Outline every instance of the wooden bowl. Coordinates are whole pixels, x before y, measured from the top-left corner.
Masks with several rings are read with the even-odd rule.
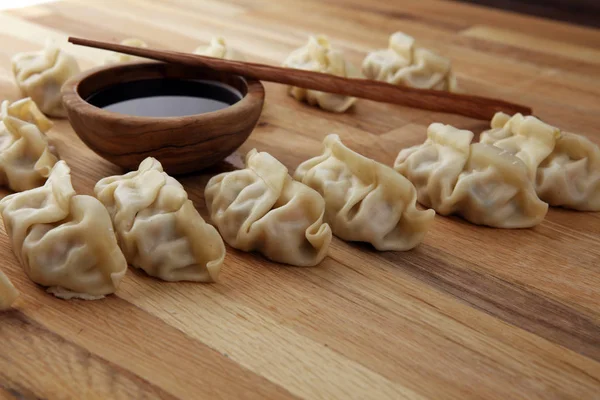
[[[264,89],[260,81],[207,69],[156,62],[145,62],[104,66],[86,71],[70,79],[62,88],[63,102],[73,129],[85,144],[102,157],[127,170],[136,170],[140,162],[150,155],[160,161],[169,174],[180,174],[198,171],[222,160],[236,150],[247,138],[254,128],[260,116],[264,101]],[[224,83],[238,90],[243,97],[237,103],[217,111],[180,117],[140,117],[111,112],[95,106],[86,101],[89,96],[112,85],[139,80],[157,78],[196,79],[209,80]]]

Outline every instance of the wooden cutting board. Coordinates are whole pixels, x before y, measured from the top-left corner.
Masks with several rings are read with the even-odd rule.
[[[22,293],[14,310],[0,314],[0,397],[60,399],[158,398],[455,399],[478,398],[519,399],[600,399],[600,213],[581,213],[552,208],[543,224],[529,230],[498,230],[473,226],[458,218],[438,217],[422,244],[413,251],[379,253],[366,246],[334,240],[328,257],[318,268],[290,268],[229,248],[219,284],[164,283],[130,270],[116,295],[94,302],[57,300],[29,281],[13,255],[5,233],[0,231],[1,266]],[[68,34],[108,41],[137,36],[156,47],[187,51],[207,42],[213,34],[222,35],[252,60],[279,64],[291,50],[304,44],[309,33],[325,33],[358,66],[367,51],[387,46],[388,35],[399,29],[416,37],[424,45],[452,58],[462,88],[471,93],[500,97],[532,106],[539,117],[566,130],[584,134],[600,144],[600,32],[447,1],[329,0],[97,1],[59,2],[0,13],[0,88],[3,99],[18,99],[8,61],[15,52],[40,49],[47,37],[64,39]],[[401,148],[423,142],[428,123],[442,122],[481,132],[487,122],[360,100],[353,111],[338,116],[293,101],[282,86],[267,84],[266,107],[256,130],[230,162],[239,166],[241,156],[253,147],[270,152],[293,170],[300,162],[319,153],[321,140],[327,133],[337,132],[348,146],[389,166]],[[72,170],[74,186],[80,193],[91,194],[96,180],[121,171],[85,148],[65,121],[58,120],[50,135]],[[202,192],[209,177],[223,169],[223,165],[205,173],[180,179],[200,212],[207,216]],[[66,45],[85,69],[102,62],[106,52]]]

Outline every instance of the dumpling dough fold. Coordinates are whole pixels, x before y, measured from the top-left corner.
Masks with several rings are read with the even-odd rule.
[[[15,301],[19,294],[19,293],[7,276],[0,270],[0,311],[6,310],[10,308]]]
[[[240,52],[233,48],[231,48],[223,37],[213,37],[210,42],[208,46],[199,46],[194,50],[194,54],[224,59],[228,60],[245,61],[245,56]]]
[[[514,154],[526,164],[530,178],[534,181],[538,196],[552,206],[559,206],[584,211],[600,211],[600,147],[583,136],[561,131],[557,128],[545,123],[534,117],[517,114],[511,117],[503,113],[497,113],[491,121],[491,129],[481,134],[480,142],[492,144]]]
[[[121,63],[142,61],[146,60],[144,58],[122,53],[115,52],[111,52],[105,59],[104,64],[116,64]],[[147,48],[148,46],[145,42],[139,39],[135,38],[128,38],[121,41],[120,44],[123,45],[142,48]]]
[[[74,57],[60,49],[53,41],[48,40],[44,49],[40,51],[20,53],[14,56],[11,61],[13,73],[17,84],[24,95],[30,97],[45,114],[56,117],[66,117],[66,112],[62,103],[61,88],[68,79],[80,72],[79,67]]]
[[[14,191],[28,190],[42,185],[48,176],[52,168],[58,160],[54,148],[50,146],[45,133],[52,127],[52,123],[40,111],[30,98],[25,98],[12,103],[5,100],[0,106],[0,185],[6,185]]]
[[[313,266],[319,263],[326,255],[332,236],[331,229],[323,220],[325,205],[323,198],[314,190],[303,184],[292,179],[285,166],[269,154],[252,149],[246,156],[246,169],[220,174],[212,178],[208,183],[205,190],[206,203],[213,222],[218,228],[225,241],[233,247],[245,251],[257,251],[273,261],[298,266]]]
[[[371,243],[377,250],[408,250],[418,245],[431,225],[436,213],[432,210],[421,211],[416,208],[417,195],[414,186],[403,176],[386,166],[365,157],[347,148],[336,134],[330,134],[323,140],[323,154],[301,163],[295,172],[294,178],[313,188],[323,196],[326,205],[325,220],[331,227],[334,235],[348,241],[358,241]]]
[[[205,222],[192,203],[182,185],[175,179],[164,172],[160,162],[149,156],[139,166],[138,170],[119,176],[113,176],[102,179],[97,183],[94,189],[97,198],[106,206],[113,221],[120,246],[129,264],[142,269],[149,275],[168,281],[190,281],[211,282],[217,280],[225,255],[225,246],[216,229]]]
[[[427,49],[416,46],[414,38],[401,32],[396,32],[389,37],[389,48],[370,52],[363,61],[362,72],[367,78],[382,81],[393,84],[425,89],[433,89],[453,92],[457,91],[457,82],[452,70],[451,61]]]
[[[322,35],[310,36],[306,45],[293,51],[282,64],[285,67],[311,71],[325,73],[348,78],[356,78],[360,77],[360,71],[351,64],[345,60],[342,52],[332,47],[328,39]],[[334,112],[344,112],[350,108],[355,102],[356,98],[297,87],[288,87],[289,94],[299,101],[304,101],[313,106],[318,106],[323,109]]]
[[[523,162],[509,153],[497,147],[480,143],[471,144],[474,134],[466,130],[460,130],[448,125],[435,123],[428,126],[427,139],[423,144],[402,150],[395,161],[394,168],[409,179],[416,186],[419,203],[434,209],[441,215],[457,214],[475,224],[499,228],[523,228],[535,226],[543,220],[549,206],[537,197],[534,187],[527,174],[527,170]]]
[[[49,287],[48,291],[58,297],[66,298],[98,299],[115,292],[127,268],[126,260],[118,246],[109,215],[104,206],[94,197],[76,194],[71,183],[69,166],[63,161],[59,161],[53,168],[49,177],[44,186],[5,197],[0,202],[0,211],[15,254],[30,279],[43,286]]]

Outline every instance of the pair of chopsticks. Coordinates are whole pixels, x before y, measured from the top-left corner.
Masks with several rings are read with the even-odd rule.
[[[392,85],[388,83],[365,79],[345,78],[328,74],[288,68],[278,67],[262,64],[227,60],[179,52],[141,48],[74,37],[69,37],[69,42],[78,45],[113,51],[155,60],[195,67],[203,67],[265,81],[300,87],[308,89],[388,103],[392,103],[410,107],[465,116],[477,119],[491,120],[495,113],[501,111],[510,114],[521,113],[527,115],[532,115],[532,108],[500,100],[470,95]]]

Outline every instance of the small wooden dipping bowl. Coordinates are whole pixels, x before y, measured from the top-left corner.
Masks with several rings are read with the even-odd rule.
[[[141,62],[105,66],[85,71],[71,79],[62,86],[63,102],[70,122],[75,132],[88,147],[107,160],[127,170],[136,170],[140,162],[149,156],[158,159],[169,174],[182,174],[201,170],[222,160],[235,151],[247,138],[254,128],[260,116],[264,101],[264,89],[260,81],[209,69],[158,62]],[[160,78],[206,80],[223,83],[239,91],[243,97],[234,104],[216,111],[179,117],[146,117],[129,115],[108,111],[93,105],[86,101],[90,96],[114,85],[140,80]]]

